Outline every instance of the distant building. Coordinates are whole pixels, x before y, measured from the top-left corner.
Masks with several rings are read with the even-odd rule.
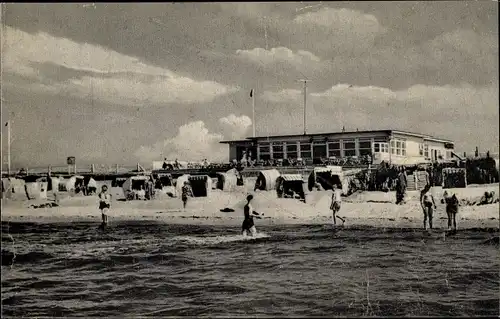
[[[396,130],[373,130],[371,131],[341,132],[314,134],[286,135],[249,138],[243,140],[223,141],[219,143],[229,144],[229,160],[241,160],[244,153],[250,154],[252,159],[260,160],[292,158],[298,158],[315,163],[319,163],[321,158],[327,158],[334,157],[338,158],[368,155],[372,156],[374,165],[383,161],[395,164],[414,164],[439,160],[449,160],[453,158],[454,142],[443,138],[434,137],[424,134],[414,133]]]

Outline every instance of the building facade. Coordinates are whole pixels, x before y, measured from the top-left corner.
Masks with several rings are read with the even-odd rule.
[[[366,155],[371,155],[374,164],[384,161],[396,164],[417,164],[431,161],[452,159],[455,145],[452,141],[423,134],[394,130],[375,130],[371,131],[343,132],[300,135],[289,135],[248,138],[244,140],[221,141],[221,143],[229,145],[229,159],[240,161],[245,153],[254,160],[260,160],[292,158],[312,161],[317,163],[321,159],[329,158],[360,157]]]

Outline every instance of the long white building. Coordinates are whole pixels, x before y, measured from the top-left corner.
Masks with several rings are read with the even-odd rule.
[[[337,157],[337,158],[368,155],[372,156],[374,164],[384,161],[394,164],[414,164],[432,161],[452,159],[454,150],[454,145],[453,141],[428,135],[397,130],[374,130],[370,131],[340,132],[314,134],[288,135],[257,137],[250,137],[243,140],[221,141],[220,143],[229,144],[229,160],[240,160],[245,152],[250,155],[252,159],[260,160],[294,158],[300,158],[318,163],[321,158]]]

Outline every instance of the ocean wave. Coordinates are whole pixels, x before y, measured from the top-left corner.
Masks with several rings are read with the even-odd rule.
[[[447,236],[443,229],[428,233],[418,229],[347,227],[335,230],[329,225],[306,225],[258,227],[260,232],[256,238],[241,236],[239,227],[173,225],[153,223],[124,223],[100,233],[92,222],[73,225],[34,225],[12,226],[18,230],[12,236],[14,240],[2,242],[2,261],[14,260],[2,272],[3,315],[16,317],[29,316],[125,316],[130,317],[153,316],[296,316],[429,316],[498,315],[498,310],[499,260],[496,246],[482,243],[499,232],[486,229],[460,229],[454,236]]]
[[[16,253],[13,251],[2,249],[2,266],[11,266],[14,262],[20,264],[32,264],[37,263],[54,258],[54,255],[49,253],[39,252],[34,251],[25,253]]]

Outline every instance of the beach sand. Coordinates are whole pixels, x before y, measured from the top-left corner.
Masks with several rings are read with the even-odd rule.
[[[208,198],[190,198],[186,210],[182,210],[182,201],[178,198],[171,198],[165,195],[150,201],[113,201],[110,216],[110,222],[137,221],[152,221],[181,224],[225,225],[232,226],[241,225],[246,194],[250,193],[254,194],[253,209],[263,214],[260,219],[256,219],[256,225],[317,224],[331,224],[330,199],[331,191],[314,191],[306,194],[307,204],[293,199],[278,199],[275,191],[264,192],[251,190],[253,183],[247,182],[245,186],[233,192],[224,192],[214,189]],[[423,215],[419,202],[419,192],[409,191],[404,205],[395,205],[395,192],[359,192],[345,198],[338,216],[345,218],[345,227],[358,225],[380,227],[423,227]],[[18,201],[2,200],[2,221],[51,223],[56,222],[91,222],[100,223],[101,217],[97,205],[97,196],[74,196],[60,199],[59,207],[45,208],[32,208],[31,205],[38,205],[46,201],[35,200],[27,201]],[[497,203],[492,205],[475,206],[465,205],[461,206],[457,218],[458,228],[485,227],[499,227],[499,207]],[[447,192],[456,193],[462,202],[477,202],[485,191],[493,191],[499,194],[499,186],[495,184],[461,189],[452,189]],[[447,228],[447,220],[444,205],[439,202],[443,191],[439,186],[431,190],[436,199],[437,209],[434,215],[434,228]],[[225,208],[233,208],[235,212],[220,212]]]

